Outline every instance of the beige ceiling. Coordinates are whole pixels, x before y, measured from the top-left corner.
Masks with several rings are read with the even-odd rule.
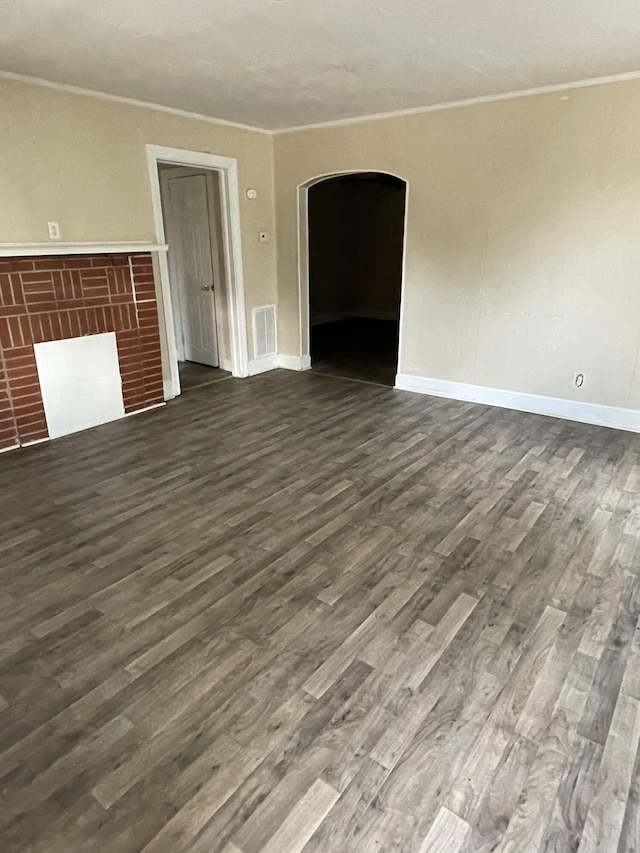
[[[640,70],[640,0],[0,0],[0,69],[270,129],[406,109]]]

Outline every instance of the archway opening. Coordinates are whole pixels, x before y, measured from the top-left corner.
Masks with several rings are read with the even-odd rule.
[[[397,369],[405,219],[406,183],[397,177],[376,171],[332,176],[316,183],[308,189],[309,303],[311,349],[311,366],[315,371],[390,386],[394,386]]]

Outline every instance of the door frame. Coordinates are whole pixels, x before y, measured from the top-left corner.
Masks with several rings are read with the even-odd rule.
[[[241,245],[240,202],[237,159],[199,152],[148,144],[146,150],[152,205],[157,242],[162,245],[166,244],[158,164],[166,164],[218,171],[220,187],[223,243],[222,249],[228,290],[228,302],[232,375],[238,377],[248,377],[248,348],[244,282]],[[166,400],[180,395],[180,384],[171,295],[170,278],[167,253],[162,252],[157,255],[163,306],[164,321],[170,377],[165,383],[164,394]]]
[[[306,180],[297,186],[298,194],[297,216],[298,228],[298,283],[300,348],[302,369],[309,369],[311,365],[310,283],[309,248],[309,189],[315,185],[332,178],[366,173],[383,174],[396,178],[405,184],[405,202],[403,240],[399,332],[398,359],[397,373],[400,373],[400,356],[402,349],[402,335],[404,324],[405,287],[409,199],[409,183],[406,178],[387,169],[371,168],[358,168],[341,171],[325,173]]]
[[[220,202],[214,183],[212,170],[194,169],[190,167],[173,166],[166,170],[159,170],[165,229],[169,244],[168,258],[174,327],[178,360],[186,360],[184,349],[184,326],[185,318],[184,301],[185,293],[184,284],[179,273],[176,252],[171,252],[171,239],[175,239],[175,224],[167,214],[171,209],[169,182],[171,178],[180,177],[205,176],[208,214],[208,222],[211,244],[211,259],[214,283],[211,305],[211,321],[215,328],[216,345],[218,365],[222,366],[220,357],[221,327],[218,304],[218,297],[223,283],[217,280],[222,264],[222,260],[214,217],[219,214]],[[223,369],[228,370],[230,365],[226,364]],[[180,171],[179,175],[174,174],[176,169]]]

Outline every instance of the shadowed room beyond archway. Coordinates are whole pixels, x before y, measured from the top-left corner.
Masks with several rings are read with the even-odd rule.
[[[393,386],[397,369],[405,216],[406,184],[400,179],[384,173],[365,172],[331,177],[314,184],[308,191],[309,254],[309,286],[312,366],[315,371]]]

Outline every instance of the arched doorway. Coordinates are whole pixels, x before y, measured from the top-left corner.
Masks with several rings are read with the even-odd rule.
[[[397,369],[400,311],[402,288],[406,195],[406,182],[395,176],[380,172],[357,172],[327,176],[308,183],[304,189],[306,242],[300,249],[306,253],[306,266],[301,264],[301,286],[306,288],[306,300],[302,299],[302,327],[303,351],[306,338],[312,368],[318,372],[390,386],[394,386]]]

